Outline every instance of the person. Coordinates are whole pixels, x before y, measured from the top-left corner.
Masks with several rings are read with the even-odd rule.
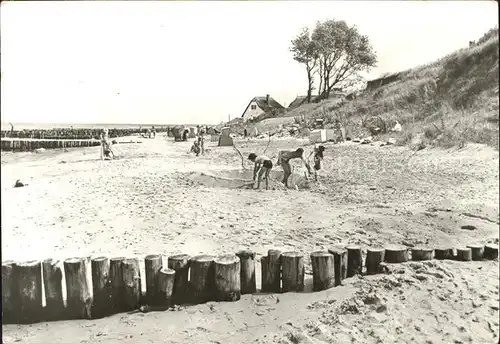
[[[292,170],[289,161],[293,159],[300,158],[304,165],[307,169],[310,175],[311,174],[310,167],[304,159],[303,155],[304,151],[301,147],[294,151],[279,151],[277,164],[281,165],[283,169],[284,173],[284,177],[282,183],[288,188],[288,179],[291,174]]]
[[[314,173],[315,181],[317,181],[317,173],[321,168],[321,160],[323,160],[323,152],[325,151],[325,147],[322,145],[317,146],[319,147],[314,147],[313,151],[309,154],[308,160],[309,160],[311,155],[313,155],[313,159],[314,163],[313,167],[314,169]]]
[[[248,155],[248,159],[254,163],[253,180],[254,182],[257,176],[257,189],[259,189],[261,180],[263,175],[265,179],[266,185],[266,190],[268,190],[268,185],[269,175],[271,170],[273,166],[271,159],[266,156],[262,155],[258,156],[254,153]]]
[[[196,155],[197,156],[199,155],[200,151],[199,141],[198,140],[194,140],[193,145],[191,147],[191,152],[194,152]]]
[[[151,133],[153,138],[157,137],[156,136],[156,131],[155,126],[152,126]]]
[[[201,154],[204,155],[204,134],[205,134],[203,129],[201,129],[198,135],[198,144],[201,150]]]
[[[110,159],[114,159],[115,155],[111,148],[111,144],[109,140],[108,130],[106,127],[100,135],[101,143],[101,160],[104,160],[105,158]]]

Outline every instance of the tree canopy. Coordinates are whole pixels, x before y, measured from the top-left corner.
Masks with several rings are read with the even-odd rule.
[[[311,95],[314,88],[314,79],[316,75],[319,81],[318,96],[322,99],[328,98],[333,88],[348,86],[361,78],[360,72],[367,71],[376,66],[377,58],[369,40],[368,36],[361,34],[355,26],[349,26],[345,21],[333,19],[317,23],[312,33],[305,27],[296,38],[292,40],[290,50],[293,54],[294,60],[305,65],[308,79],[308,85],[307,94],[309,103],[311,99]]]

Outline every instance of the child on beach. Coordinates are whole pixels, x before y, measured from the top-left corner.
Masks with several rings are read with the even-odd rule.
[[[194,140],[193,145],[191,147],[191,152],[194,152],[196,155],[197,156],[199,155],[200,151],[199,141],[198,140]]]
[[[250,161],[254,162],[253,180],[254,182],[258,174],[257,185],[257,189],[259,189],[261,180],[263,175],[265,179],[266,185],[266,190],[268,190],[268,181],[270,172],[273,166],[271,159],[266,156],[262,155],[258,156],[254,153],[250,153],[248,157]]]
[[[304,165],[307,169],[310,175],[311,173],[310,167],[305,160],[303,156],[304,151],[301,147],[294,151],[279,151],[277,164],[279,164],[282,166],[284,173],[284,177],[282,183],[288,188],[288,179],[292,172],[292,169],[289,161],[293,159],[300,158]]]
[[[109,137],[108,130],[106,127],[100,135],[101,143],[101,160],[108,159],[106,160],[114,159],[115,155],[111,148],[111,142],[109,141]]]
[[[313,169],[314,167],[314,173],[315,181],[317,181],[317,173],[321,168],[321,160],[323,160],[323,152],[325,151],[325,147],[322,145],[317,146],[319,147],[315,147],[308,157],[308,161],[312,155],[314,154],[313,158],[314,164]]]

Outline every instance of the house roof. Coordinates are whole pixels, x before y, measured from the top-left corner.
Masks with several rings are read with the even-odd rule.
[[[284,109],[284,107],[276,101],[273,97],[269,96],[269,104],[267,104],[267,97],[265,96],[258,96],[251,99],[241,116],[242,118],[245,113],[252,102],[254,101],[258,104],[256,105],[265,112],[272,111],[270,110],[277,109]]]
[[[288,107],[290,109],[296,108],[303,104],[307,101],[307,96],[297,96],[294,101],[291,102]],[[318,96],[316,95],[311,95],[311,102],[314,102]]]

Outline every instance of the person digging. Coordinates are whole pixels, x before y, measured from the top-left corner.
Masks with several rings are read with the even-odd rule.
[[[281,165],[284,172],[284,176],[282,182],[288,188],[288,179],[292,172],[292,169],[290,164],[290,160],[295,159],[301,159],[309,174],[312,174],[309,164],[305,160],[303,156],[304,152],[304,151],[301,147],[294,151],[279,151],[277,164]]]
[[[269,175],[271,170],[273,166],[271,159],[266,156],[262,155],[258,156],[254,153],[249,153],[248,160],[252,161],[255,165],[254,164],[253,177],[254,183],[257,176],[257,189],[259,189],[262,176],[264,176],[266,184],[266,190],[268,190],[268,185]]]

